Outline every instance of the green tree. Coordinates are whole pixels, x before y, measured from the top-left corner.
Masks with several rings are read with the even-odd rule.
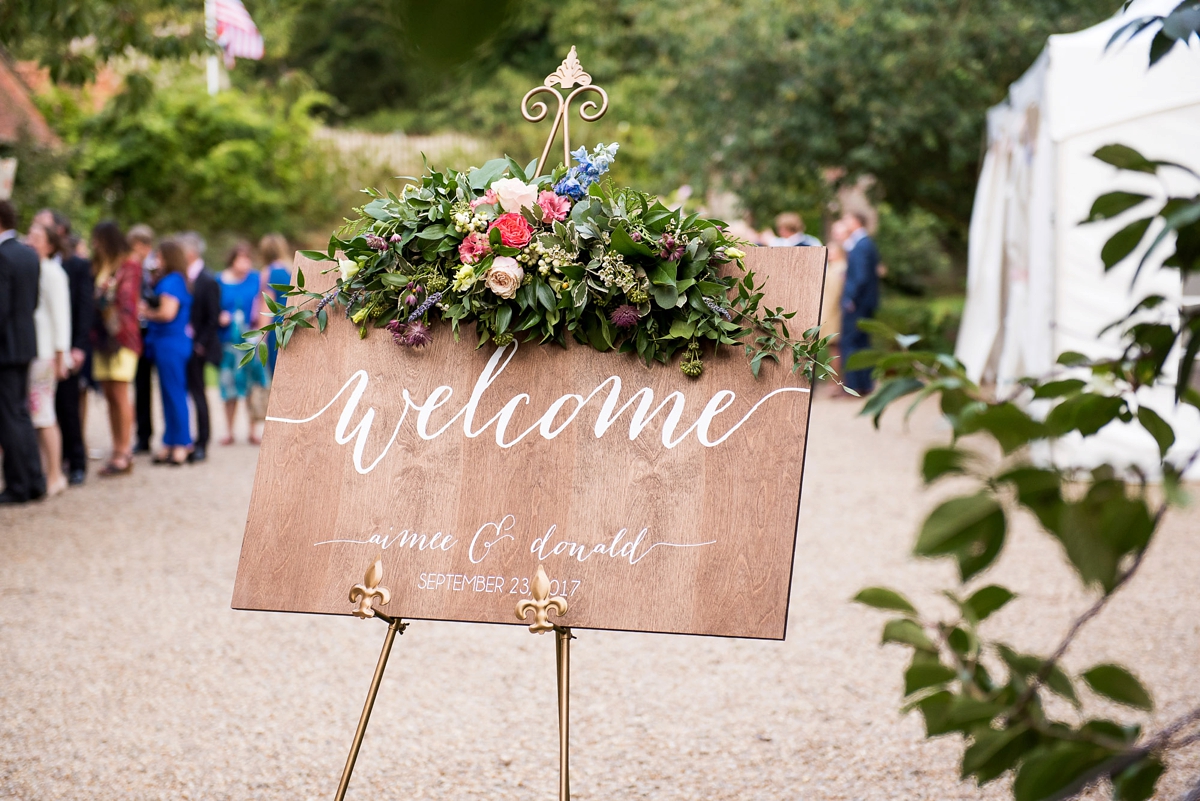
[[[995,0],[969,4],[958,0],[905,0],[896,4],[857,0],[849,2],[796,4],[772,0],[751,0],[723,20],[729,29],[721,36],[706,36],[688,55],[675,100],[685,117],[686,146],[678,150],[692,156],[692,169],[699,174],[717,172],[731,182],[757,212],[773,210],[781,193],[820,192],[824,168],[845,167],[849,178],[866,173],[876,176],[885,199],[903,214],[915,205],[942,219],[954,249],[963,254],[981,152],[985,109],[1004,99],[1008,86],[1032,64],[1049,34],[1082,28],[1100,20],[1111,11],[1088,0]]]
[[[198,228],[208,233],[227,232],[255,235],[274,229],[293,234],[335,218],[338,209],[350,204],[339,179],[337,159],[312,141],[309,111],[322,98],[309,93],[290,103],[230,90],[212,98],[197,87],[157,93],[137,108],[118,102],[83,123],[75,135],[78,149],[71,167],[85,200],[107,214],[128,222],[143,221],[163,230]]]
[[[100,66],[117,57],[143,56],[154,60],[182,58],[207,49],[202,5],[194,0],[5,0],[0,6],[0,43],[19,57],[35,59],[48,68],[52,81],[78,85],[93,79]]]

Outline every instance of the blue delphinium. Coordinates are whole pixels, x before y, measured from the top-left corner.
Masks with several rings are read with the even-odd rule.
[[[582,146],[571,154],[577,165],[570,168],[566,176],[555,185],[555,192],[560,195],[569,197],[575,200],[580,200],[586,195],[587,189],[590,185],[597,182],[609,169],[615,158],[620,143],[613,143],[606,146],[599,143],[591,154]]]

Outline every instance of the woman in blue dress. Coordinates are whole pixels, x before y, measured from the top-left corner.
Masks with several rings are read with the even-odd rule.
[[[277,302],[284,303],[283,292],[273,287],[280,286],[291,286],[292,272],[288,258],[289,248],[286,238],[280,233],[271,233],[262,237],[259,244],[259,252],[266,265],[262,271],[265,288]],[[278,352],[276,333],[272,330],[268,335],[268,373],[273,376]]]
[[[142,312],[148,324],[144,345],[147,356],[153,360],[159,377],[164,420],[163,449],[153,458],[156,464],[182,465],[189,459],[192,443],[190,432],[188,404],[187,365],[193,351],[193,341],[189,324],[191,314],[192,296],[186,275],[188,263],[182,247],[176,241],[166,240],[159,247],[160,276],[154,286],[155,298],[143,302]]]
[[[260,273],[253,269],[252,253],[249,244],[242,242],[235,245],[228,256],[226,269],[219,276],[221,291],[220,335],[224,352],[220,372],[220,391],[225,404],[227,423],[227,435],[221,441],[223,445],[231,445],[234,441],[233,433],[239,399],[248,400],[257,386],[263,393],[269,385],[265,368],[257,355],[244,366],[240,365],[244,352],[234,346],[244,342],[244,334],[261,326],[260,310],[262,285]],[[256,444],[262,442],[256,428],[261,421],[253,408],[254,404],[247,401],[247,410],[250,418],[249,443]]]

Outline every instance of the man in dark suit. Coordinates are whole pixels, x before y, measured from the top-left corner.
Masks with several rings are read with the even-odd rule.
[[[3,451],[3,470],[5,489],[0,495],[0,504],[22,503],[42,497],[47,489],[42,470],[36,435],[28,409],[28,384],[30,363],[36,355],[36,337],[34,314],[38,299],[40,264],[36,251],[15,240],[16,213],[9,201],[0,201],[0,447]]]
[[[873,318],[879,304],[878,269],[880,258],[876,245],[867,233],[865,216],[861,214],[846,214],[841,221],[848,234],[843,246],[846,254],[847,266],[842,299],[843,322],[841,342],[841,352],[845,386],[865,396],[874,389],[870,369],[845,370],[845,366],[853,354],[870,346],[869,335],[857,327],[860,320]]]
[[[86,389],[86,377],[83,373],[87,356],[91,349],[90,333],[94,311],[94,282],[90,261],[71,252],[63,252],[61,265],[68,276],[71,318],[71,363],[69,376],[58,383],[55,401],[57,419],[62,435],[62,456],[70,485],[81,485],[86,477],[87,457],[82,428],[81,398]],[[64,215],[47,208],[35,215],[34,221],[46,228],[54,228],[63,242],[69,241],[71,232],[70,220]]]
[[[135,378],[135,408],[136,432],[133,453],[150,453],[153,432],[152,409],[152,382],[154,367],[153,360],[145,349],[139,357]],[[155,237],[153,230],[145,224],[136,224],[129,229],[127,237],[131,250],[131,256],[142,266],[142,299],[153,292],[153,256]],[[143,317],[140,321],[142,339],[145,343],[147,336],[147,322]]]
[[[188,390],[196,410],[197,431],[191,461],[204,461],[211,430],[205,383],[205,369],[207,364],[219,366],[222,359],[220,332],[221,295],[219,282],[205,267],[203,256],[205,247],[204,240],[193,231],[180,235],[180,241],[189,262],[188,279],[192,289],[193,301],[191,315],[191,324],[193,331],[193,354],[187,365]]]

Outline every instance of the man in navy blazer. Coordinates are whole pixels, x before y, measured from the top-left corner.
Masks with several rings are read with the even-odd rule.
[[[28,408],[28,381],[30,364],[36,354],[36,337],[34,314],[39,295],[40,261],[36,252],[16,239],[16,212],[9,201],[0,201],[0,447],[3,451],[3,474],[6,488],[0,494],[0,504],[22,503],[42,497],[46,490],[36,435]]]
[[[864,396],[873,390],[870,368],[846,371],[844,367],[853,354],[870,346],[869,335],[857,327],[860,320],[874,317],[879,304],[878,268],[880,260],[878,249],[866,230],[866,218],[861,214],[846,214],[841,221],[849,233],[843,245],[846,254],[847,266],[841,304],[843,315],[841,350],[845,386]]]

